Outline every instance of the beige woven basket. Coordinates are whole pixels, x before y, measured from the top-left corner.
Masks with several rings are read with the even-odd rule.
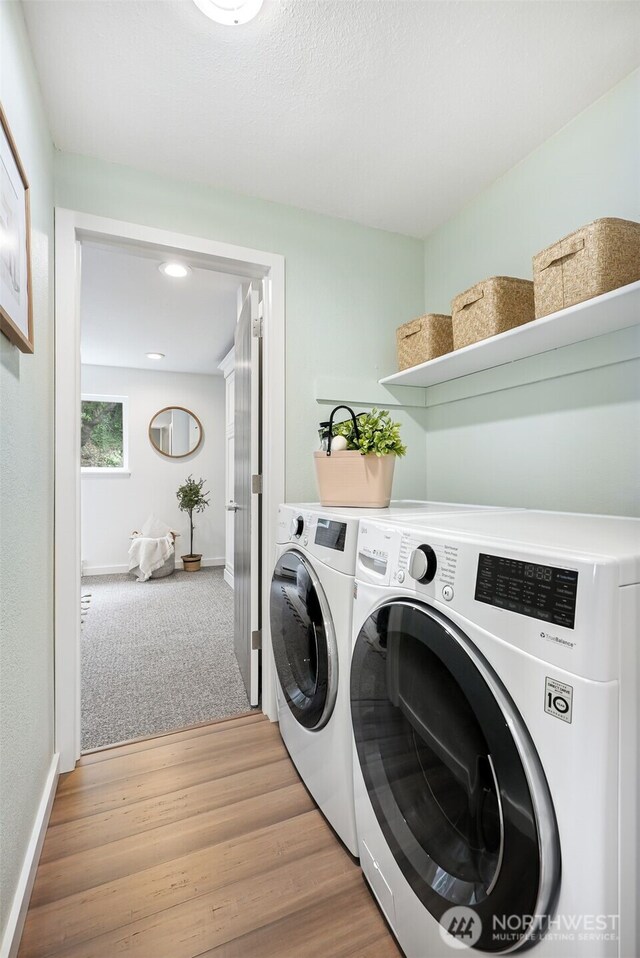
[[[454,349],[458,349],[528,322],[535,319],[533,283],[519,278],[498,276],[484,280],[453,299],[451,304],[452,316]]]
[[[640,279],[640,223],[616,218],[601,218],[577,230],[533,257],[533,267],[536,317],[541,317],[584,301]]]
[[[436,314],[426,314],[402,325],[396,331],[396,337],[398,368],[402,370],[423,363],[453,350],[452,320],[450,315]]]
[[[378,456],[374,454],[364,455],[357,451],[333,451],[330,457],[324,451],[316,451],[314,455],[315,469],[321,504],[325,506],[337,506],[375,508],[387,508],[390,503],[396,455]]]

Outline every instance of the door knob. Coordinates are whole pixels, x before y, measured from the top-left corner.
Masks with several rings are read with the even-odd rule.
[[[230,512],[236,512],[238,511],[240,507],[237,503],[233,502],[229,502],[226,506],[226,510]]]

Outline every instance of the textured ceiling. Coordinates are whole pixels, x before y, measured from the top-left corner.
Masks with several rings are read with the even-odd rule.
[[[493,0],[323,0],[267,0],[257,20],[235,29],[213,24],[188,0],[24,0],[25,15],[57,148],[217,186],[415,236],[422,237],[640,64],[640,2],[579,0]]]
[[[173,279],[162,274],[157,267],[168,257],[150,250],[140,251],[84,242],[82,252],[81,326],[81,354],[83,363],[215,375],[219,363],[233,344],[237,307],[237,290],[241,282],[240,278],[197,267],[184,279]],[[159,361],[146,359],[146,352],[163,352],[166,359]]]

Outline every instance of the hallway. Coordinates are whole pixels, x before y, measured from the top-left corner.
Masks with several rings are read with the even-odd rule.
[[[122,953],[139,958],[195,958],[201,956],[284,958],[395,958],[400,954],[363,880],[360,869],[341,846],[308,795],[285,751],[277,727],[257,713],[83,756],[77,769],[60,780],[18,958],[109,958]]]

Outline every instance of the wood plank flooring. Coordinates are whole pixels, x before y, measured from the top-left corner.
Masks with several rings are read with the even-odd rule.
[[[397,958],[400,954],[355,863],[337,840],[305,789],[281,741],[278,729],[259,713],[252,714],[144,741],[138,741],[84,756],[77,769],[60,780],[43,849],[18,958],[208,958]]]

